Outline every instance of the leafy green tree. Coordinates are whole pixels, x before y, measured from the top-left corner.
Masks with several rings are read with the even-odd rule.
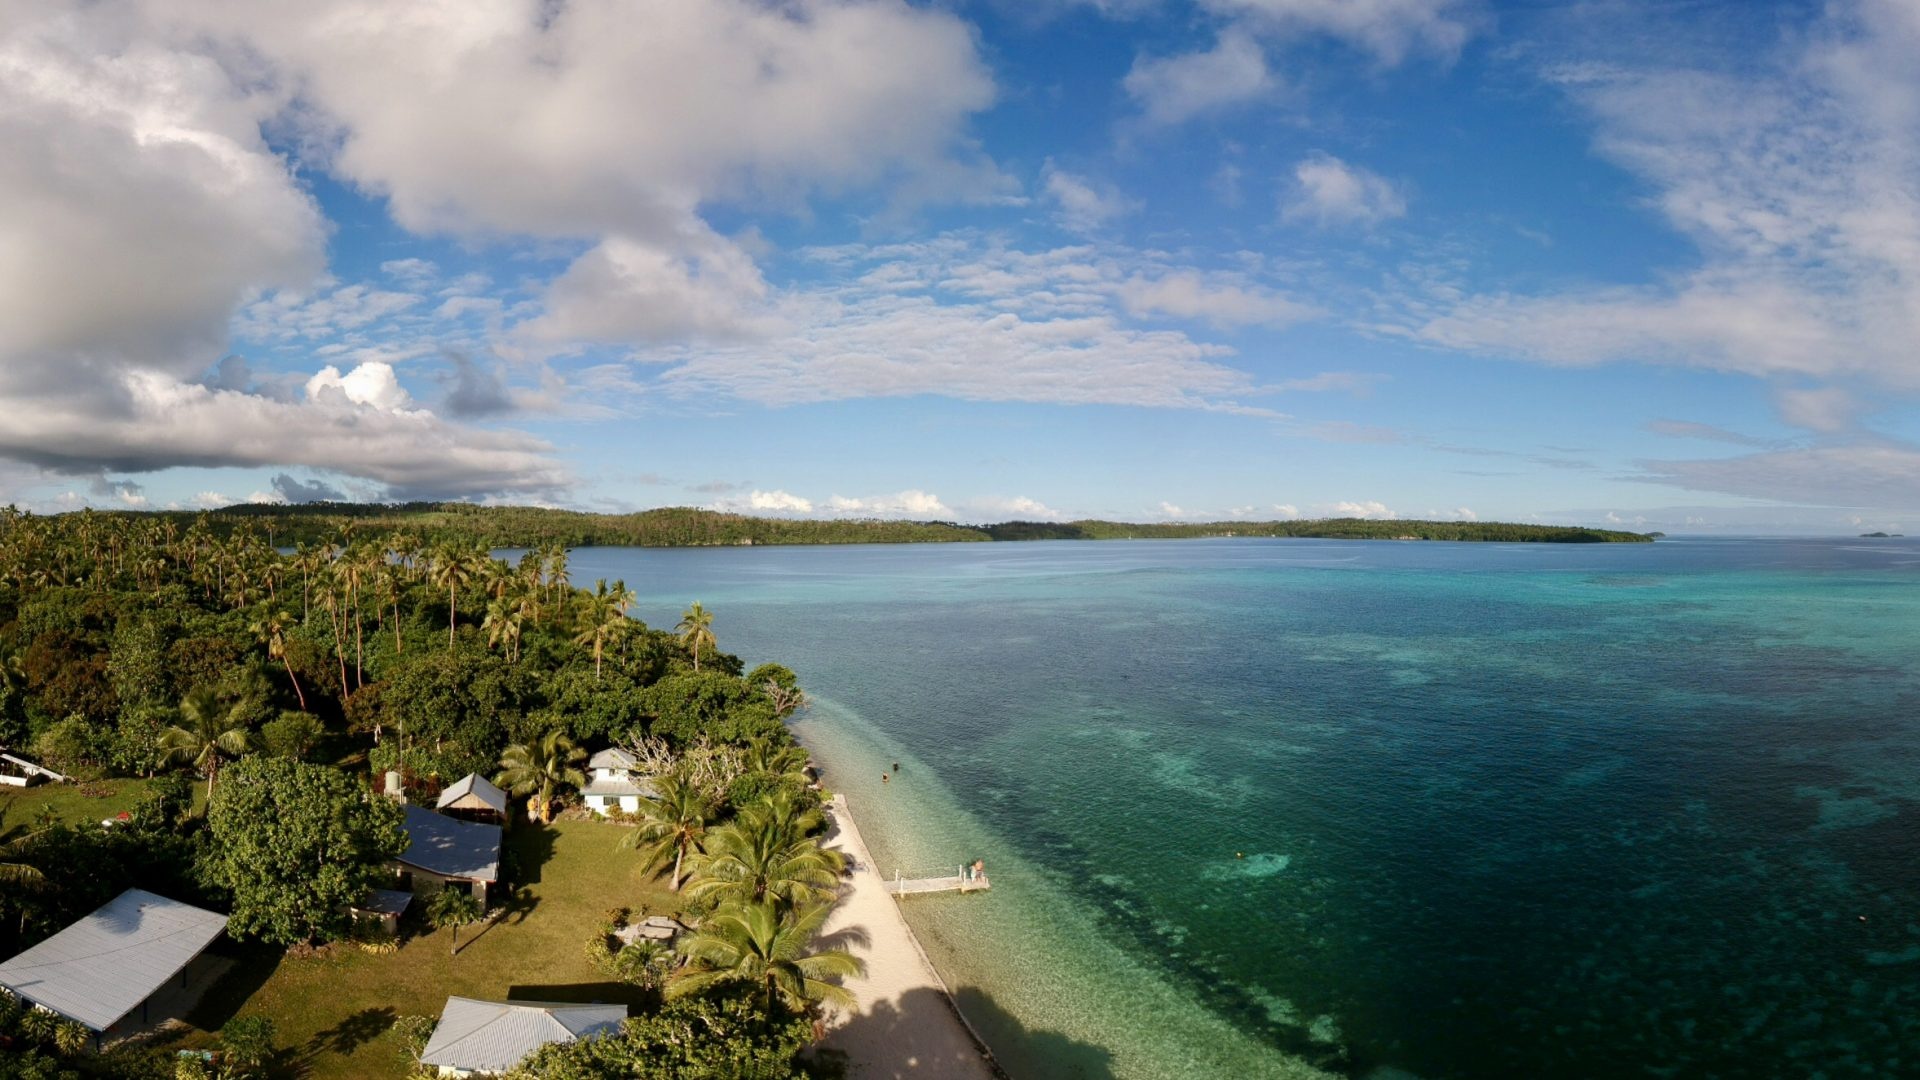
[[[262,726],[258,740],[260,747],[266,752],[277,756],[299,760],[305,759],[312,751],[324,734],[324,729],[318,718],[303,712],[286,711],[278,718]]]
[[[275,1025],[269,1017],[254,1015],[233,1018],[221,1026],[219,1033],[221,1050],[230,1064],[238,1067],[244,1073],[261,1068],[274,1054]]]
[[[667,997],[677,998],[707,990],[719,982],[739,981],[755,985],[762,997],[762,1007],[771,1013],[778,1004],[802,1013],[819,1003],[852,1005],[852,994],[833,980],[864,974],[865,964],[843,949],[808,950],[829,913],[831,904],[814,903],[793,907],[765,901],[725,907],[705,919],[697,931],[682,941],[678,951],[693,964],[668,984]]]
[[[368,891],[388,880],[385,864],[407,848],[400,806],[374,794],[337,769],[272,757],[250,757],[235,764],[210,803],[207,818],[208,845],[203,866],[208,880],[232,894],[230,930],[236,937],[255,937],[281,944],[340,937],[349,930],[348,906],[364,899]]]
[[[701,791],[677,777],[669,775],[656,779],[657,798],[640,798],[637,811],[638,825],[622,839],[622,845],[638,848],[645,870],[656,870],[672,859],[671,890],[678,891],[681,887],[683,862],[689,853],[698,850],[714,812],[714,806]]]
[[[449,956],[457,956],[459,928],[478,922],[483,917],[481,902],[463,887],[447,884],[434,893],[428,905],[428,920],[437,928],[451,929],[452,939]]]
[[[529,815],[542,824],[551,823],[552,801],[563,788],[585,786],[586,776],[578,766],[588,756],[563,731],[551,731],[535,743],[510,746],[502,756],[495,782],[513,794],[529,796]]]
[[[71,716],[49,727],[36,737],[32,745],[33,752],[42,763],[60,772],[81,778],[97,778],[103,771],[101,767],[111,754],[111,740],[106,731],[93,725],[80,716]]]
[[[681,621],[676,628],[682,642],[691,653],[695,672],[699,672],[702,650],[716,647],[716,640],[711,628],[714,615],[696,601],[684,613]]]
[[[685,745],[704,735],[723,742],[743,742],[757,735],[769,735],[781,730],[771,705],[740,679],[717,671],[690,672],[683,669],[662,679],[646,691],[651,733]]]
[[[189,694],[181,703],[179,724],[170,727],[161,734],[160,745],[169,760],[188,765],[206,776],[209,799],[213,792],[221,757],[238,757],[248,749],[250,739],[246,727],[234,720],[232,708],[222,703],[211,689],[202,688]]]
[[[625,1021],[620,1030],[601,1037],[549,1044],[534,1052],[509,1074],[509,1080],[804,1080],[812,1075],[796,1059],[813,1041],[813,1024],[807,1015],[782,1009],[766,1012],[750,985],[718,985],[710,992],[667,1002],[660,1010]]]

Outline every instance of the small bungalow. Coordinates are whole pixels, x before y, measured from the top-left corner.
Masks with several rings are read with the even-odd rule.
[[[0,785],[26,788],[45,781],[64,782],[70,780],[67,776],[9,753],[0,752]]]
[[[412,805],[406,805],[404,827],[411,843],[393,862],[403,891],[418,892],[423,885],[433,889],[456,883],[468,888],[485,904],[489,885],[499,880],[502,834],[501,826],[463,821]]]
[[[350,915],[357,923],[363,920],[377,921],[388,935],[397,935],[399,920],[409,906],[413,898],[412,893],[398,890],[374,889],[364,901],[349,908]]]
[[[550,1003],[546,1002],[493,1002],[454,996],[448,998],[439,1022],[420,1058],[422,1064],[437,1068],[441,1076],[454,1077],[506,1073],[529,1054],[547,1044],[597,1036],[617,1030],[628,1014],[624,1005]]]
[[[435,808],[443,814],[467,821],[504,825],[507,819],[508,797],[502,789],[477,774],[470,774],[441,791]]]
[[[658,794],[649,783],[634,776],[636,761],[628,752],[617,747],[603,750],[593,755],[588,764],[592,774],[587,785],[580,790],[586,807],[603,816],[616,809],[628,813],[637,813],[640,798],[654,798]]]
[[[149,1023],[149,1002],[178,976],[181,988],[188,984],[187,968],[226,928],[228,917],[135,888],[126,891],[91,914],[0,965],[0,986],[40,1009],[73,1020],[96,1033],[96,1047],[104,1033],[117,1038]]]

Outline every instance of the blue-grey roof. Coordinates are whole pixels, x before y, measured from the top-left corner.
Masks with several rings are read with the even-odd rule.
[[[413,899],[413,893],[399,890],[375,889],[370,891],[369,897],[353,907],[358,911],[397,916],[403,914]]]
[[[437,808],[443,809],[462,799],[473,796],[490,808],[504,816],[507,811],[508,797],[502,789],[477,774],[470,774],[443,790],[438,797]]]
[[[228,917],[137,889],[129,889],[90,915],[0,965],[0,984],[23,998],[100,1032],[109,1028],[176,975],[225,929]]]
[[[587,1005],[540,1002],[495,1002],[449,996],[441,1018],[420,1059],[423,1064],[477,1072],[505,1072],[535,1050],[552,1042],[568,1042],[613,1031],[625,1020],[627,1011],[624,1005]]]
[[[460,821],[414,805],[405,806],[405,829],[410,839],[408,848],[398,856],[397,861],[445,877],[491,882],[497,881],[503,831],[498,825]]]

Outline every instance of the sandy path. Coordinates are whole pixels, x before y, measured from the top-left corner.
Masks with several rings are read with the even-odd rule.
[[[828,808],[830,825],[824,846],[841,850],[855,865],[851,880],[823,931],[830,943],[846,947],[867,963],[867,975],[847,980],[846,985],[857,1000],[857,1013],[832,1019],[825,1045],[848,1054],[851,1080],[946,1078],[990,1080],[994,1075],[975,1042],[956,1015],[938,975],[929,966],[872,861],[842,794]]]

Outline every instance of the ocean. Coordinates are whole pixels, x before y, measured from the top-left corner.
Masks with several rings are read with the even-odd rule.
[[[707,605],[722,649],[794,668],[814,703],[794,724],[851,804],[883,873],[931,874],[984,858],[992,892],[906,900],[907,918],[1010,1074],[1023,1078],[1780,1076],[1920,1075],[1920,541],[1713,539],[1635,545],[1505,545],[1250,539],[708,549],[578,549],[571,559],[576,584],[622,577],[640,596],[634,615],[669,629],[690,601]]]

